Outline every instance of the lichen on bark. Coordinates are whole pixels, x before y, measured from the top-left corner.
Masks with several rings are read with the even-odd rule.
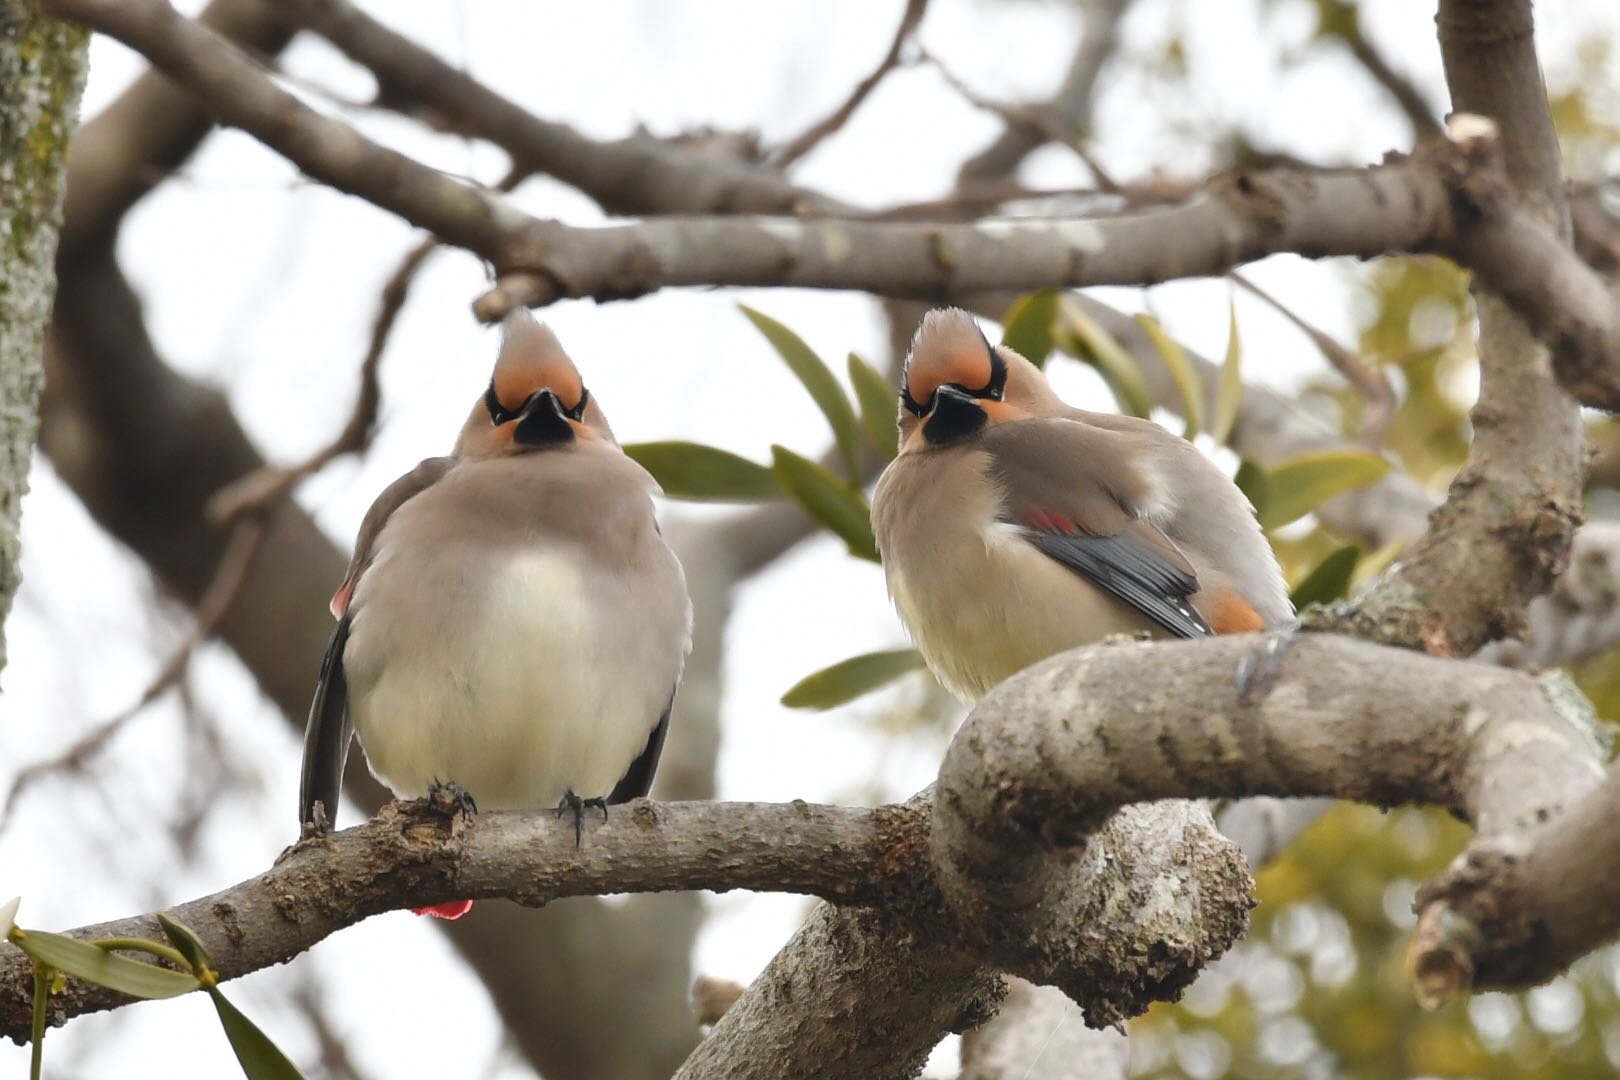
[[[20,513],[38,426],[38,402],[43,383],[43,345],[55,291],[54,263],[60,226],[68,144],[76,123],[87,64],[88,33],[81,28],[36,13],[23,0],[6,0],[0,7],[0,621],[7,615],[20,580]],[[7,659],[4,640],[0,635],[0,670]]]

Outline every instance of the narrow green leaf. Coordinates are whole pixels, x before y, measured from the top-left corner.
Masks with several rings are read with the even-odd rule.
[[[158,999],[172,997],[197,989],[200,984],[196,977],[105,951],[87,942],[55,933],[30,930],[13,934],[12,941],[35,961],[86,981],[141,999]]]
[[[852,657],[806,676],[787,691],[780,700],[783,705],[793,708],[819,710],[831,709],[874,691],[924,666],[922,657],[914,648],[869,653]]]
[[[848,358],[848,373],[860,408],[862,424],[871,443],[888,460],[892,460],[898,453],[898,390],[875,369],[852,351]]]
[[[745,305],[739,305],[742,312],[763,334],[804,386],[829,422],[846,468],[846,476],[852,480],[858,475],[858,434],[856,416],[848,398],[830,370],[805,342],[783,324]]]
[[[1229,341],[1219,376],[1214,407],[1209,430],[1212,437],[1219,444],[1226,445],[1238,417],[1244,393],[1242,374],[1242,346],[1233,302],[1229,306]]]
[[[1257,518],[1263,521],[1267,502],[1267,478],[1264,470],[1255,463],[1247,459],[1242,459],[1233,478],[1235,484],[1249,500],[1255,511]]]
[[[1157,319],[1148,314],[1137,314],[1135,318],[1164,362],[1183,402],[1185,423],[1184,438],[1193,440],[1202,428],[1203,394],[1202,382],[1183,349],[1163,329]]]
[[[201,977],[214,970],[214,964],[210,955],[198,936],[190,928],[160,912],[155,917],[164,933],[191,966],[193,973]]]
[[[267,1036],[216,989],[209,989],[209,994],[217,1011],[223,1028],[247,1080],[302,1080],[302,1074]]]
[[[1275,528],[1297,519],[1333,497],[1378,481],[1388,472],[1388,464],[1383,458],[1366,451],[1342,449],[1304,453],[1293,457],[1266,471],[1265,506],[1260,512],[1261,524],[1267,528]]]
[[[846,484],[828,469],[781,446],[773,446],[773,470],[783,486],[800,504],[811,518],[826,527],[845,541],[851,554],[874,562],[879,561],[867,504],[861,492]]]
[[[1323,559],[1292,591],[1291,600],[1296,612],[1314,604],[1329,604],[1346,596],[1361,552],[1354,544],[1338,548]]]
[[[1015,301],[1002,320],[1003,334],[1000,344],[1016,351],[1038,367],[1043,367],[1055,346],[1059,327],[1059,293],[1054,290],[1044,290],[1021,297]]]
[[[1068,331],[1062,343],[1067,351],[1096,368],[1104,377],[1122,410],[1138,417],[1149,417],[1152,406],[1152,398],[1133,357],[1120,343],[1086,316],[1078,306],[1066,299],[1060,300],[1060,308]]]
[[[627,444],[622,447],[624,453],[652,474],[668,497],[681,500],[754,502],[781,498],[785,494],[769,468],[724,450],[698,443],[674,440]]]

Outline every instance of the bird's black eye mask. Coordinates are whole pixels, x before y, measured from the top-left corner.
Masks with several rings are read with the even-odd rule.
[[[493,425],[498,426],[517,419],[522,411],[522,407],[518,410],[509,410],[502,405],[492,379],[486,391],[484,401]],[[580,400],[572,409],[562,409],[562,415],[576,421],[581,421],[590,398],[589,390],[582,388]]]
[[[950,384],[975,398],[1000,401],[1004,398],[1007,375],[1007,366],[1005,361],[979,329],[979,333],[989,359],[990,373],[989,379],[983,388],[971,389],[959,384]],[[914,415],[920,418],[927,416],[934,408],[938,397],[938,388],[931,394],[926,402],[918,402],[909,391],[909,365],[907,365],[901,380],[901,399],[905,408]]]

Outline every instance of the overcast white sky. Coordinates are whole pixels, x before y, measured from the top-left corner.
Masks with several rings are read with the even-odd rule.
[[[162,353],[188,373],[225,387],[252,435],[272,460],[294,460],[326,441],[347,416],[379,287],[414,237],[390,215],[307,183],[245,135],[223,133],[130,218],[119,247]],[[515,0],[419,0],[366,6],[536,112],[608,138],[642,125],[668,135],[698,125],[758,128],[768,141],[790,136],[838,102],[886,50],[902,0],[532,3]],[[225,649],[206,648],[188,684],[199,706],[229,732],[229,760],[245,784],[194,773],[182,753],[181,709],[162,702],[131,723],[98,769],[113,800],[57,784],[35,789],[0,839],[0,899],[22,893],[21,924],[55,929],[147,909],[221,888],[261,870],[288,841],[299,752],[292,733]],[[1305,51],[1316,7],[1306,0],[1140,0],[1124,28],[1125,56],[1158,56],[1170,34],[1182,34],[1190,74],[1182,85],[1143,79],[1129,62],[1109,69],[1098,100],[1096,152],[1116,176],[1198,175],[1209,163],[1197,140],[1238,125],[1256,140],[1312,159],[1365,162],[1406,144],[1406,124],[1351,62],[1329,50]],[[571,301],[546,311],[624,440],[696,438],[766,461],[773,441],[813,454],[828,440],[821,417],[734,305],[741,299],[790,324],[841,371],[845,352],[883,356],[883,325],[872,302],[835,293],[680,291],[605,307]],[[722,798],[838,800],[905,796],[931,780],[943,743],[874,733],[875,700],[832,714],[793,713],[776,698],[804,673],[857,652],[903,642],[877,570],[821,539],[804,545],[741,592],[729,644],[720,791]],[[131,558],[103,537],[43,463],[24,511],[25,584],[7,631],[12,652],[0,701],[0,775],[51,754],[136,699],[185,629]],[[369,920],[283,968],[234,982],[228,991],[298,1061],[315,1056],[309,1032],[282,998],[300,972],[331,988],[356,1059],[373,1077],[531,1075],[502,1048],[482,991],[425,923],[402,912]],[[379,489],[422,457],[443,452],[487,378],[495,341],[468,313],[484,279],[473,258],[444,254],[421,277],[384,360],[384,429],[364,462],[336,464],[298,495],[343,546]],[[867,205],[942,195],[961,160],[995,134],[999,122],[969,107],[928,67],[893,74],[847,128],[800,165],[798,179]],[[1080,16],[1056,0],[933,0],[922,34],[924,45],[985,96],[1011,101],[1044,97],[1067,67]],[[47,1040],[47,1071],[59,1076],[230,1076],[235,1067],[207,1003],[196,997],[79,1020]],[[717,897],[696,954],[698,971],[746,981],[761,968],[807,910],[800,897]],[[1353,340],[1356,267],[1278,257],[1254,269],[1259,282],[1342,340]],[[1370,35],[1443,108],[1432,4],[1379,0],[1363,5]],[[1250,375],[1286,386],[1320,370],[1312,347],[1273,312],[1237,296]],[[1225,348],[1228,288],[1213,281],[1158,287],[1150,303],[1175,335],[1214,356]],[[505,170],[503,155],[384,116],[352,115],[368,133],[444,169],[494,182]],[[1542,52],[1556,86],[1571,42],[1620,18],[1605,0],[1540,5]],[[300,41],[287,57],[299,77],[357,99],[370,93],[370,78],[319,42]],[[96,40],[86,115],[110,102],[142,65],[127,50]],[[176,806],[206,805],[196,864],[153,882],[149,868],[176,862],[165,823]],[[602,219],[587,198],[539,179],[515,196],[529,211],[582,224]],[[1022,175],[1033,184],[1084,184],[1087,176],[1065,151],[1051,148],[1034,155]],[[1060,387],[1076,402],[1105,402],[1089,374],[1063,364]],[[22,1074],[26,1051],[1,1044],[0,1072]],[[1142,290],[1099,290],[1107,298],[1140,311]],[[439,998],[462,1008],[422,1009],[425,970]]]

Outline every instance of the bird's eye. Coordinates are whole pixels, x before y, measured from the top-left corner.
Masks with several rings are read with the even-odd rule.
[[[515,418],[516,414],[506,409],[501,403],[496,391],[493,380],[487,390],[484,400],[492,422],[496,427]]]
[[[914,415],[920,417],[925,416],[933,404],[933,396],[931,394],[927,403],[919,403],[910,392],[909,382],[902,382],[901,389],[901,397],[904,407]]]
[[[590,397],[589,391],[582,386],[580,399],[574,408],[565,410],[567,416],[576,421],[583,421],[584,413],[589,401]]]

